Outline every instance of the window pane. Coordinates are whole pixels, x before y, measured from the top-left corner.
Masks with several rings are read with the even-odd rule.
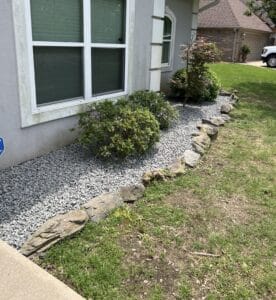
[[[125,0],[92,0],[91,4],[92,26],[92,43],[111,43],[116,44],[125,43]]]
[[[170,55],[170,42],[163,42],[162,57],[162,62],[163,64],[166,63],[168,64],[169,63]]]
[[[34,47],[34,55],[35,75],[37,99],[37,104],[41,104],[79,97],[83,97],[83,71],[82,52],[82,48],[48,47]]]
[[[83,42],[83,15],[82,0],[31,0],[31,13],[32,19],[33,41],[47,41],[70,42]]]
[[[111,92],[120,91],[124,90],[124,56],[125,49],[108,49],[92,48],[92,85],[93,95],[101,94]]]
[[[171,20],[167,17],[165,17],[164,20],[164,37],[170,37],[172,33],[172,24]]]

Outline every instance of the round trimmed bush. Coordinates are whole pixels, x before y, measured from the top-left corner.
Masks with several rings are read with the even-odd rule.
[[[154,116],[148,110],[141,108],[134,109],[128,105],[120,103],[115,103],[111,101],[104,101],[92,105],[90,110],[80,115],[79,125],[81,133],[79,139],[80,144],[87,148],[95,155],[102,158],[107,158],[111,157],[124,158],[130,156],[144,153],[152,147],[159,139],[160,132],[158,123]]]
[[[129,96],[129,102],[132,107],[142,107],[148,109],[155,117],[159,123],[161,129],[166,129],[170,127],[174,121],[178,118],[178,113],[176,109],[172,107],[172,106],[165,98],[163,94],[150,91],[138,91]]]

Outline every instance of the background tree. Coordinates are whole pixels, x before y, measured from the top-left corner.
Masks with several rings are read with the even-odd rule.
[[[262,14],[266,13],[272,21],[276,24],[276,0],[248,0],[247,3],[249,10],[245,13],[248,15],[255,13],[259,15],[264,15]]]

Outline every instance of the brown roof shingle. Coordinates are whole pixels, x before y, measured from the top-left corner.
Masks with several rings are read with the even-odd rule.
[[[199,28],[239,28],[250,29],[268,32],[271,32],[271,30],[260,18],[253,14],[250,16],[246,16],[245,13],[247,9],[246,5],[240,0],[220,0],[220,3],[204,11],[199,13]],[[200,0],[200,8],[211,2],[209,0]]]

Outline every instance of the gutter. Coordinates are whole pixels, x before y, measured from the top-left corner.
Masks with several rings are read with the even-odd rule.
[[[200,13],[210,8],[215,6],[220,3],[220,0],[212,0],[214,1],[204,6],[199,9],[199,13]]]

